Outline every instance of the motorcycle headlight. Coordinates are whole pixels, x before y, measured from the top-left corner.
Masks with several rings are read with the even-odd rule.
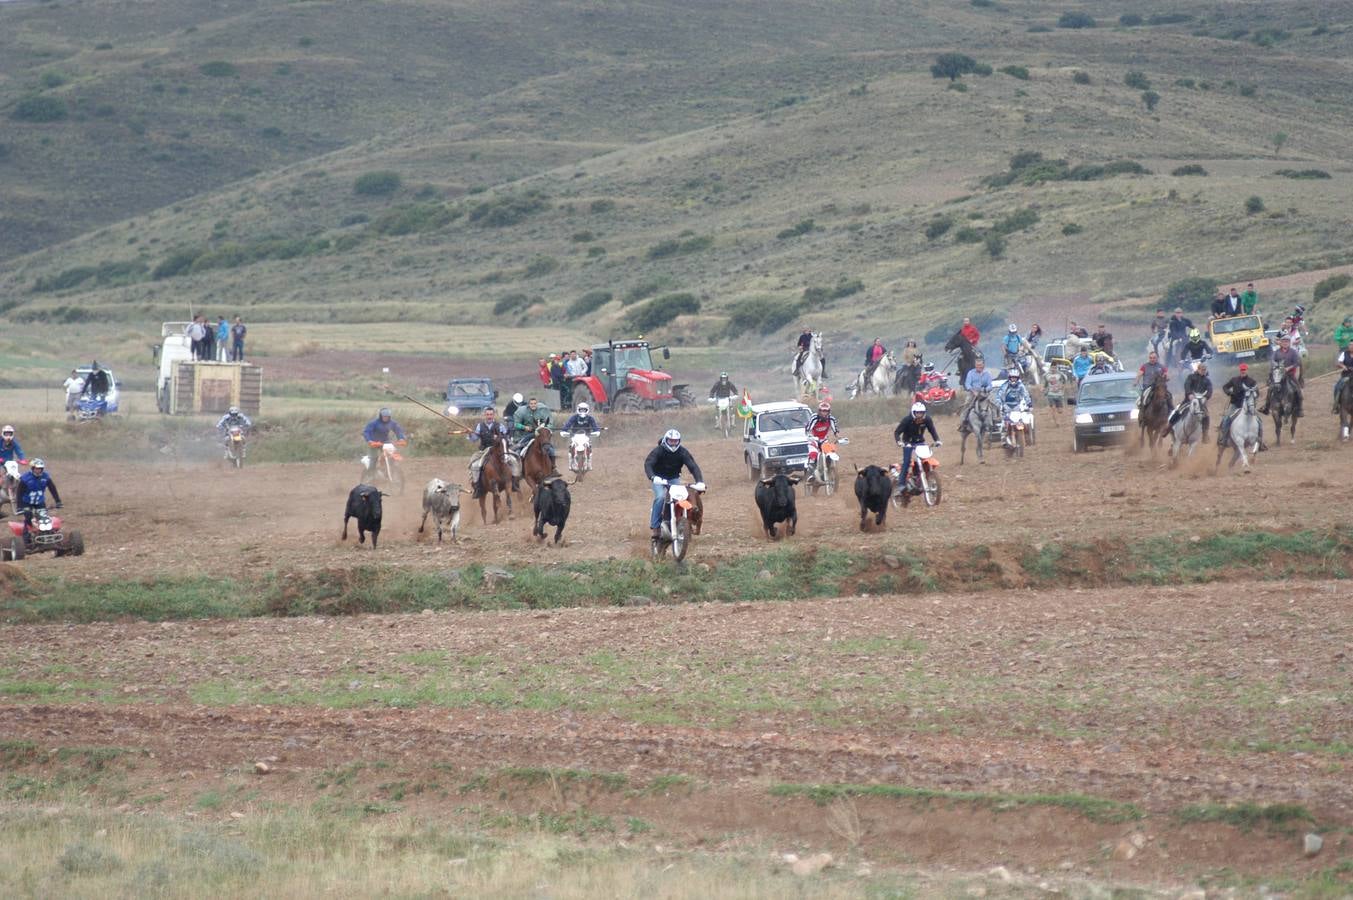
[[[1075,424],[1093,424],[1093,416],[1089,413],[1077,413],[1075,417]]]
[[[1136,420],[1139,418],[1139,414],[1140,410],[1135,407],[1129,412],[1130,420]]]

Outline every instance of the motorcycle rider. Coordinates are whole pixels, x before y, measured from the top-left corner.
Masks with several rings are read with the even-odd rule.
[[[56,508],[62,508],[62,503],[57,488],[50,475],[46,473],[44,459],[35,458],[30,467],[30,471],[21,476],[19,483],[19,505],[24,515],[25,524],[24,533],[25,543],[32,544],[30,531],[34,510],[46,508],[46,492],[50,490]]]
[[[562,432],[569,433],[585,433],[590,434],[601,431],[601,425],[598,419],[591,414],[589,405],[585,403],[579,403],[574,412],[563,425]]]
[[[551,413],[549,409],[540,405],[537,398],[530,397],[525,407],[518,408],[514,414],[512,429],[515,444],[514,452],[521,454],[528,443],[533,440],[537,430],[542,427],[552,428]],[[554,446],[549,442],[544,448],[552,464],[555,460]]]
[[[0,465],[5,462],[14,461],[21,465],[28,465],[28,462],[16,438],[16,432],[14,426],[6,424],[0,432]]]
[[[669,485],[680,484],[681,469],[687,469],[698,484],[704,480],[698,465],[687,448],[683,447],[680,433],[675,429],[669,429],[647,456],[644,463],[645,475],[652,481],[654,497],[650,517],[650,525],[653,539],[657,540],[661,535],[660,524]]]
[[[901,473],[901,482],[904,486],[911,480],[911,462],[915,444],[925,443],[925,434],[928,432],[936,447],[942,446],[933,419],[928,413],[925,403],[917,401],[911,407],[909,416],[903,418],[895,429],[894,440],[902,446]]]
[[[231,427],[239,426],[243,433],[247,434],[252,427],[252,421],[242,412],[238,406],[231,406],[226,414],[221,417],[216,426],[224,443],[228,446],[229,442],[229,431]]]
[[[1335,371],[1339,372],[1339,376],[1336,380],[1333,391],[1334,404],[1331,413],[1336,415],[1340,413],[1338,399],[1345,382],[1353,377],[1353,336],[1345,342],[1343,349],[1336,359],[1336,367]]]
[[[363,438],[368,448],[379,448],[386,443],[407,444],[406,434],[397,421],[393,420],[391,410],[387,407],[382,407],[375,418],[365,425],[363,431]],[[367,456],[369,463],[366,476],[374,474],[378,454],[371,454]]]
[[[814,480],[821,443],[826,440],[829,435],[840,437],[837,421],[832,414],[830,402],[824,400],[819,403],[816,415],[805,425],[805,432],[808,437],[809,451],[806,467],[808,480]]]
[[[709,399],[721,399],[726,398],[733,399],[737,397],[737,388],[731,381],[727,372],[721,372],[718,379],[711,388],[709,394]]]
[[[1204,400],[1202,419],[1202,441],[1209,440],[1210,418],[1207,406],[1213,395],[1213,386],[1208,374],[1208,370],[1205,362],[1199,362],[1195,369],[1191,372],[1184,382],[1183,393],[1184,398],[1173,410],[1168,420],[1168,425],[1172,428],[1182,415],[1190,397],[1194,395],[1202,396]]]
[[[1166,327],[1168,341],[1182,348],[1187,339],[1189,330],[1194,327],[1192,321],[1183,315],[1182,307],[1176,307],[1172,315],[1167,321]]]
[[[1188,330],[1188,338],[1181,352],[1181,360],[1188,361],[1201,361],[1214,355],[1214,351],[1211,345],[1203,338],[1200,329],[1193,327]]]
[[[1302,395],[1300,391],[1302,380],[1302,366],[1300,354],[1293,346],[1290,335],[1283,335],[1280,339],[1280,348],[1271,355],[1271,363],[1273,367],[1283,366],[1289,371],[1298,389],[1294,395],[1293,412],[1294,418],[1302,418]],[[1266,398],[1259,411],[1261,415],[1268,415],[1273,391],[1273,382],[1270,376]]]
[[[1248,365],[1242,362],[1238,367],[1238,374],[1223,385],[1220,391],[1230,398],[1230,408],[1219,424],[1218,445],[1224,447],[1229,440],[1230,423],[1243,407],[1246,390],[1252,388],[1258,389],[1254,379],[1248,375]],[[1268,450],[1263,438],[1263,418],[1259,416],[1257,420],[1259,429],[1258,448],[1261,452]]]
[[[1018,331],[1018,326],[1011,322],[1008,327],[1007,333],[1002,340],[1002,346],[1004,353],[1004,364],[1006,369],[1010,371],[1022,371],[1019,361],[1019,354],[1023,343]]]
[[[1148,361],[1141,366],[1137,376],[1134,380],[1134,386],[1139,388],[1139,395],[1137,401],[1137,409],[1143,409],[1149,389],[1159,377],[1168,380],[1168,371],[1165,366],[1161,364],[1157,353],[1153,351],[1148,354]],[[1173,408],[1174,404],[1167,383],[1166,391],[1167,405]]]
[[[1011,412],[1019,410],[1027,410],[1032,408],[1032,398],[1027,388],[1023,383],[1021,374],[1017,370],[1009,373],[1006,383],[1002,387],[996,399],[998,404],[1007,415]]]
[[[485,457],[495,441],[501,440],[505,441],[510,438],[510,433],[506,425],[498,420],[495,411],[491,406],[484,410],[482,419],[467,434],[467,440],[478,444],[479,448],[472,456],[469,463],[470,482],[472,490],[471,499],[478,499],[482,492],[480,474]]]
[[[508,423],[512,422],[517,409],[526,404],[522,393],[514,393],[509,401],[505,406],[503,412],[502,420]]]

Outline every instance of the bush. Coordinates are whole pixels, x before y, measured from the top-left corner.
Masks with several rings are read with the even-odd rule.
[[[1001,68],[999,71],[1017,79],[1026,81],[1030,80],[1030,75],[1027,67],[1016,65],[1010,65]]]
[[[74,288],[93,278],[98,286],[119,286],[140,281],[147,271],[148,267],[144,261],[134,259],[130,260],[103,263],[97,266],[84,266],[67,269],[55,275],[37,278],[33,290],[37,292],[54,292]]]
[[[806,219],[793,226],[785,229],[781,231],[776,235],[777,239],[789,239],[813,232],[817,227],[813,219]]]
[[[505,195],[480,202],[471,209],[468,217],[471,222],[483,227],[499,228],[515,225],[529,217],[547,209],[549,205],[549,199],[538,190],[532,190],[519,195]]]
[[[1043,24],[1035,24],[1026,29],[1027,33],[1048,33],[1053,30],[1051,27]]]
[[[713,245],[713,236],[693,236],[683,239],[671,239],[662,241],[648,249],[647,255],[649,259],[659,259],[677,255],[683,255],[698,252],[707,249]]]
[[[1057,24],[1058,28],[1077,29],[1092,28],[1096,27],[1096,20],[1088,14],[1083,12],[1073,11],[1068,11],[1063,13],[1059,18]]]
[[[593,200],[589,208],[592,213],[600,214],[610,212],[617,208],[614,200],[604,199]]]
[[[969,226],[963,226],[956,231],[954,236],[955,242],[961,244],[980,243],[983,239],[983,232]]]
[[[862,292],[865,284],[859,279],[849,279],[842,277],[835,286],[830,287],[814,286],[805,288],[802,297],[804,303],[818,305],[822,305]]]
[[[1187,176],[1207,176],[1208,174],[1204,167],[1198,164],[1190,164],[1178,167],[1171,172],[1171,175],[1180,177]]]
[[[532,298],[524,292],[515,292],[504,295],[496,300],[492,308],[493,315],[501,316],[524,311],[532,304]]]
[[[983,241],[984,248],[991,258],[996,259],[1003,257],[1006,247],[1006,240],[1002,235],[994,231],[985,234]]]
[[[614,297],[610,291],[594,290],[586,293],[573,302],[569,307],[566,314],[571,320],[590,314],[611,301]]]
[[[663,291],[676,285],[675,280],[669,276],[662,275],[646,279],[630,289],[622,299],[622,304],[627,305],[652,297]]]
[[[161,280],[185,274],[189,271],[202,251],[198,249],[182,249],[172,253],[152,270],[151,277],[155,280]]]
[[[1330,179],[1332,176],[1326,171],[1318,169],[1306,169],[1300,170],[1286,169],[1276,170],[1274,174],[1291,179],[1302,180],[1317,180]]]
[[[936,61],[930,68],[933,78],[948,78],[951,82],[955,81],[963,75],[973,72],[978,64],[973,58],[961,53],[950,52],[936,56]]]
[[[1062,228],[1061,233],[1066,236],[1072,236],[1082,233],[1084,230],[1083,226],[1075,223],[1067,223]]]
[[[1281,29],[1275,28],[1266,28],[1257,30],[1251,37],[1252,42],[1261,47],[1268,48],[1273,46],[1289,37],[1290,33]]]
[[[1178,307],[1188,311],[1208,310],[1218,290],[1218,284],[1215,279],[1204,277],[1190,277],[1174,282],[1167,287],[1163,302],[1167,309]]]
[[[1313,293],[1314,299],[1318,301],[1323,299],[1353,283],[1353,279],[1350,275],[1341,273],[1327,277],[1315,285]]]
[[[1153,111],[1158,103],[1160,96],[1157,92],[1149,90],[1141,93],[1141,98],[1148,111]]]
[[[1003,187],[1017,182],[1024,185],[1032,185],[1045,181],[1083,181],[1098,180],[1124,174],[1151,174],[1150,170],[1133,160],[1119,160],[1104,164],[1082,164],[1073,168],[1064,160],[1046,160],[1040,152],[1022,151],[1011,158],[1007,172],[983,177],[983,183],[992,187]]]
[[[214,77],[234,77],[238,75],[238,70],[236,66],[231,63],[224,61],[210,61],[199,66],[199,72],[205,76]]]
[[[383,212],[372,221],[370,228],[376,234],[395,236],[435,231],[446,226],[460,215],[460,211],[442,203],[428,203],[403,205]],[[343,219],[344,224],[353,224],[347,219]]]
[[[1038,222],[1040,217],[1036,210],[1030,208],[1026,208],[1011,214],[997,221],[991,229],[995,234],[1005,235],[1014,233],[1028,229]]]
[[[52,89],[65,85],[68,80],[64,74],[58,71],[50,70],[42,73],[40,77],[40,83],[43,88]]]
[[[1244,207],[1247,214],[1254,215],[1264,211],[1265,207],[1263,200],[1258,196],[1250,196],[1245,202]]]
[[[1154,14],[1149,17],[1147,21],[1149,25],[1154,26],[1186,23],[1192,21],[1194,17],[1192,14],[1182,13],[1165,13],[1163,14]]]
[[[1249,98],[1256,96],[1257,91],[1257,86],[1253,84],[1247,84],[1239,86],[1239,95]]]
[[[592,258],[597,258],[605,255],[607,251],[604,247],[598,246],[590,246],[587,251],[587,257]]]
[[[693,293],[681,292],[663,295],[631,310],[625,318],[625,327],[631,331],[641,334],[666,325],[681,315],[697,313],[700,308],[700,301]]]
[[[595,240],[595,236],[593,232],[586,230],[573,233],[570,237],[570,241],[577,243],[586,243]]]
[[[10,118],[16,121],[34,123],[49,123],[65,119],[68,114],[67,104],[62,98],[49,96],[33,95],[20,99],[10,113]]]
[[[927,223],[924,229],[925,236],[930,240],[934,240],[942,236],[949,231],[953,224],[952,219],[948,217],[938,216]]]
[[[561,267],[558,259],[548,256],[540,256],[531,260],[524,269],[523,276],[528,279],[540,277],[553,273]]]
[[[787,325],[803,310],[805,303],[769,297],[758,297],[739,301],[730,308],[730,317],[726,329],[726,335],[731,338],[750,332],[763,335],[775,332]]]
[[[993,69],[990,65],[983,63],[977,63],[973,68],[973,74],[983,77],[990,77],[993,73]]]
[[[948,90],[952,90],[958,92],[968,92],[968,87],[966,83],[958,82],[952,82],[945,86]]]
[[[1191,78],[1181,78],[1174,82],[1175,86],[1180,88],[1193,89],[1197,86],[1195,80]]]
[[[1088,72],[1078,70],[1072,73],[1073,84],[1087,85],[1091,84],[1092,79]]]
[[[1119,25],[1126,27],[1134,27],[1142,25],[1144,21],[1143,17],[1138,14],[1129,13],[1119,16]]]
[[[1151,89],[1151,83],[1145,74],[1139,71],[1129,71],[1124,78],[1124,84],[1131,88],[1144,91]]]
[[[353,189],[355,194],[363,196],[389,196],[398,191],[402,184],[402,178],[397,172],[386,170],[378,170],[364,173],[355,179]]]

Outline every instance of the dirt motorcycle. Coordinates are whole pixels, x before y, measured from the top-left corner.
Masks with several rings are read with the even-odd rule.
[[[731,437],[733,429],[733,401],[731,397],[712,398],[712,397],[708,400],[715,405],[715,424],[716,430],[721,430],[725,438]]]
[[[652,556],[656,561],[666,554],[669,548],[674,561],[681,562],[687,556],[692,538],[691,512],[707,488],[702,481],[690,484],[674,484],[669,486],[665,496],[659,536],[652,538],[651,547]]]
[[[568,470],[575,473],[575,482],[582,481],[588,471],[592,471],[592,446],[593,438],[600,437],[601,431],[571,433],[567,431],[561,431],[560,435],[568,441]]]
[[[69,555],[79,556],[84,553],[83,537],[78,530],[64,531],[62,518],[51,514],[47,508],[32,509],[32,524],[27,528],[22,518],[7,522],[11,533],[9,549],[14,561],[22,560],[26,555],[38,552],[52,552],[58,557]]]
[[[810,436],[809,441],[816,445],[818,450],[816,462],[805,484],[805,490],[810,495],[816,496],[820,489],[829,497],[836,492],[838,485],[838,471],[840,459],[838,447],[850,444],[847,437],[839,437],[834,441],[830,439],[819,440]]]
[[[903,478],[898,465],[890,466],[890,472],[896,487],[891,499],[895,508],[908,506],[912,496],[922,496],[927,506],[933,507],[940,504],[942,492],[938,469],[940,464],[935,460],[932,446],[925,443],[912,444],[911,470],[907,477]]]
[[[1005,440],[1004,447],[1008,456],[1014,456],[1022,458],[1025,447],[1034,444],[1034,423],[1033,414],[1026,404],[1021,403],[1017,408],[1007,410],[1004,417],[1005,429]]]
[[[17,511],[18,506],[17,502],[19,489],[19,481],[21,474],[19,463],[15,460],[6,460],[3,466],[3,476],[0,476],[0,515],[7,504],[12,511]]]
[[[241,425],[231,425],[227,430],[224,442],[224,457],[227,463],[237,469],[243,468],[246,453],[246,444],[245,435]]]
[[[363,469],[363,481],[373,484],[382,477],[401,495],[404,491],[404,477],[401,464],[404,458],[398,448],[407,446],[407,439],[394,442],[370,441],[369,446],[374,450],[379,450],[378,455],[374,456],[369,453],[361,458]]]

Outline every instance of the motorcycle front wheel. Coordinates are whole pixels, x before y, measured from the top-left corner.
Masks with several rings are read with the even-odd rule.
[[[688,551],[690,538],[689,531],[689,519],[684,515],[677,519],[672,539],[671,549],[674,560],[683,561]]]
[[[938,473],[934,472],[922,473],[922,478],[923,494],[926,504],[931,507],[939,505],[941,498],[941,487]]]

